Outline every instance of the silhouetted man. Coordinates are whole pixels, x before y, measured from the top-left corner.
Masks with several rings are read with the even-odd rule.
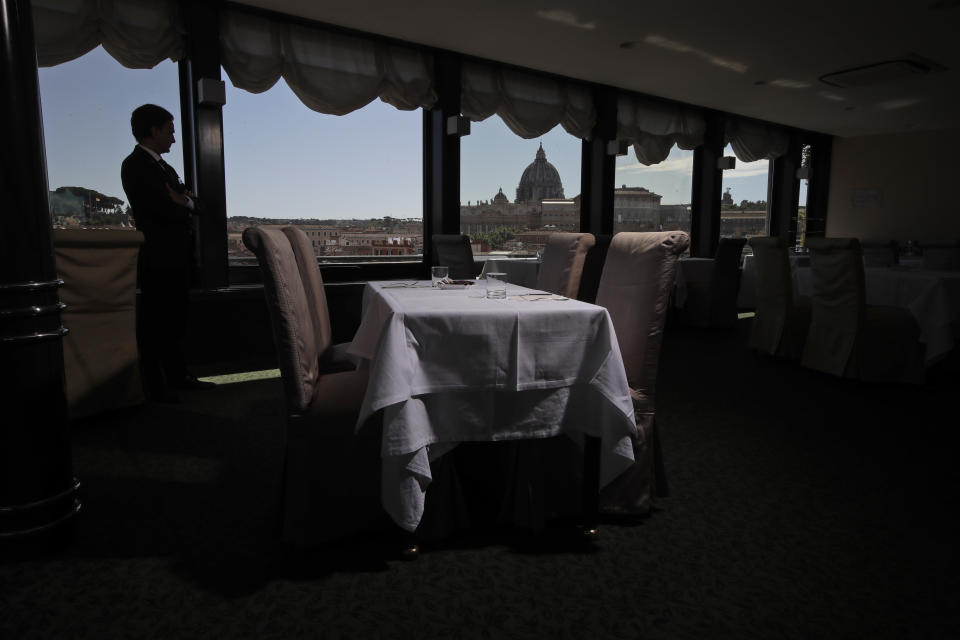
[[[147,103],[134,110],[131,117],[131,130],[138,144],[122,164],[121,179],[137,227],[145,236],[137,261],[141,294],[137,314],[137,329],[145,391],[150,399],[166,402],[178,402],[177,389],[199,389],[213,387],[213,383],[203,382],[188,374],[185,366],[184,343],[187,320],[187,308],[193,258],[193,231],[192,216],[198,212],[193,196],[181,182],[175,170],[162,160],[161,154],[168,152],[175,141],[173,116],[161,107]]]

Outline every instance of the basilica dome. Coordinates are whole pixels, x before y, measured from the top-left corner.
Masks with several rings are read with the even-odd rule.
[[[509,201],[507,197],[503,192],[501,187],[496,195],[492,199],[493,204],[507,204]]]
[[[552,198],[565,198],[559,173],[555,167],[546,160],[546,156],[541,143],[534,161],[524,171],[516,191],[516,203],[530,202],[538,202],[543,199]]]

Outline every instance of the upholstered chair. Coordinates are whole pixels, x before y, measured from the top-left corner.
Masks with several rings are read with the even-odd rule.
[[[313,315],[293,249],[287,236],[282,230],[253,227],[243,231],[243,242],[258,257],[283,386],[286,419],[281,526],[283,540],[303,547],[364,527],[382,515],[379,505],[379,435],[374,425],[366,425],[355,436],[355,428],[367,383],[367,370],[322,374],[319,365],[319,333],[314,326]]]
[[[779,237],[755,237],[748,240],[753,252],[755,264],[754,276],[755,304],[756,313],[752,323],[749,344],[750,348],[769,355],[797,359],[801,357],[810,321],[810,302],[808,298],[794,298],[791,270],[785,241]]]
[[[960,270],[960,246],[946,247],[948,246],[932,247],[928,247],[924,246],[921,260],[923,270],[943,270],[956,271]]]
[[[616,332],[630,386],[638,432],[634,445],[635,463],[599,493],[601,512],[637,515],[648,513],[655,495],[666,495],[666,485],[655,422],[655,389],[664,322],[674,281],[677,260],[689,244],[689,236],[681,231],[645,233],[619,233],[614,236],[608,251],[599,286],[596,303],[607,308]]]
[[[291,244],[304,288],[313,325],[316,331],[317,346],[321,372],[345,371],[357,368],[357,361],[348,356],[346,351],[350,343],[332,344],[332,333],[330,316],[323,281],[312,245],[308,237],[300,227],[289,225],[281,229]]]
[[[432,238],[434,253],[434,264],[441,266],[447,266],[449,270],[449,277],[453,279],[473,279],[480,273],[474,260],[471,244],[468,236],[461,234],[434,234]]]
[[[537,278],[536,289],[553,293],[575,299],[579,293],[585,260],[589,250],[595,243],[594,235],[587,233],[554,233],[549,236],[543,252],[543,258]]]
[[[864,265],[860,244],[856,238],[807,238],[805,243],[811,253],[812,307],[811,321],[801,361],[803,366],[834,375],[872,381],[920,383],[924,376],[924,345],[919,342],[920,332],[918,324],[908,310],[896,307],[866,305]]]
[[[746,242],[746,238],[720,238],[709,283],[689,283],[687,296],[684,306],[678,310],[678,318],[684,324],[702,327],[727,328],[733,327],[737,320],[737,298],[740,280],[740,261],[743,248]]]
[[[862,259],[864,266],[869,267],[889,267],[897,264],[898,260],[898,247],[896,242],[892,241],[881,244],[867,244],[861,245]]]

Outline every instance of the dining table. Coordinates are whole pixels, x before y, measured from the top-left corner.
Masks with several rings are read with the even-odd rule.
[[[383,507],[398,526],[413,533],[423,516],[425,495],[432,479],[430,464],[464,442],[536,439],[566,435],[579,442],[599,442],[599,486],[605,486],[633,463],[632,441],[636,433],[631,396],[614,327],[606,308],[509,283],[506,299],[486,299],[483,283],[433,287],[429,281],[370,281],[364,290],[361,323],[347,351],[369,366],[369,381],[357,425],[361,426],[374,412],[382,412],[383,426],[381,457]]]
[[[947,271],[925,270],[914,264],[903,264],[890,267],[864,267],[865,304],[901,307],[907,309],[916,320],[920,329],[920,340],[925,344],[925,360],[928,366],[942,359],[955,348],[956,341],[960,335],[960,271]],[[793,270],[795,294],[808,297],[812,292],[812,273],[810,267],[800,267]]]

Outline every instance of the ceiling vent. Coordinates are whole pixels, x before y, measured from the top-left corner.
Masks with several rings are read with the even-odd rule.
[[[821,82],[835,87],[848,88],[889,84],[906,77],[921,75],[944,70],[944,67],[930,61],[915,57],[916,58],[894,60],[877,63],[848,69],[826,74],[819,78]]]

